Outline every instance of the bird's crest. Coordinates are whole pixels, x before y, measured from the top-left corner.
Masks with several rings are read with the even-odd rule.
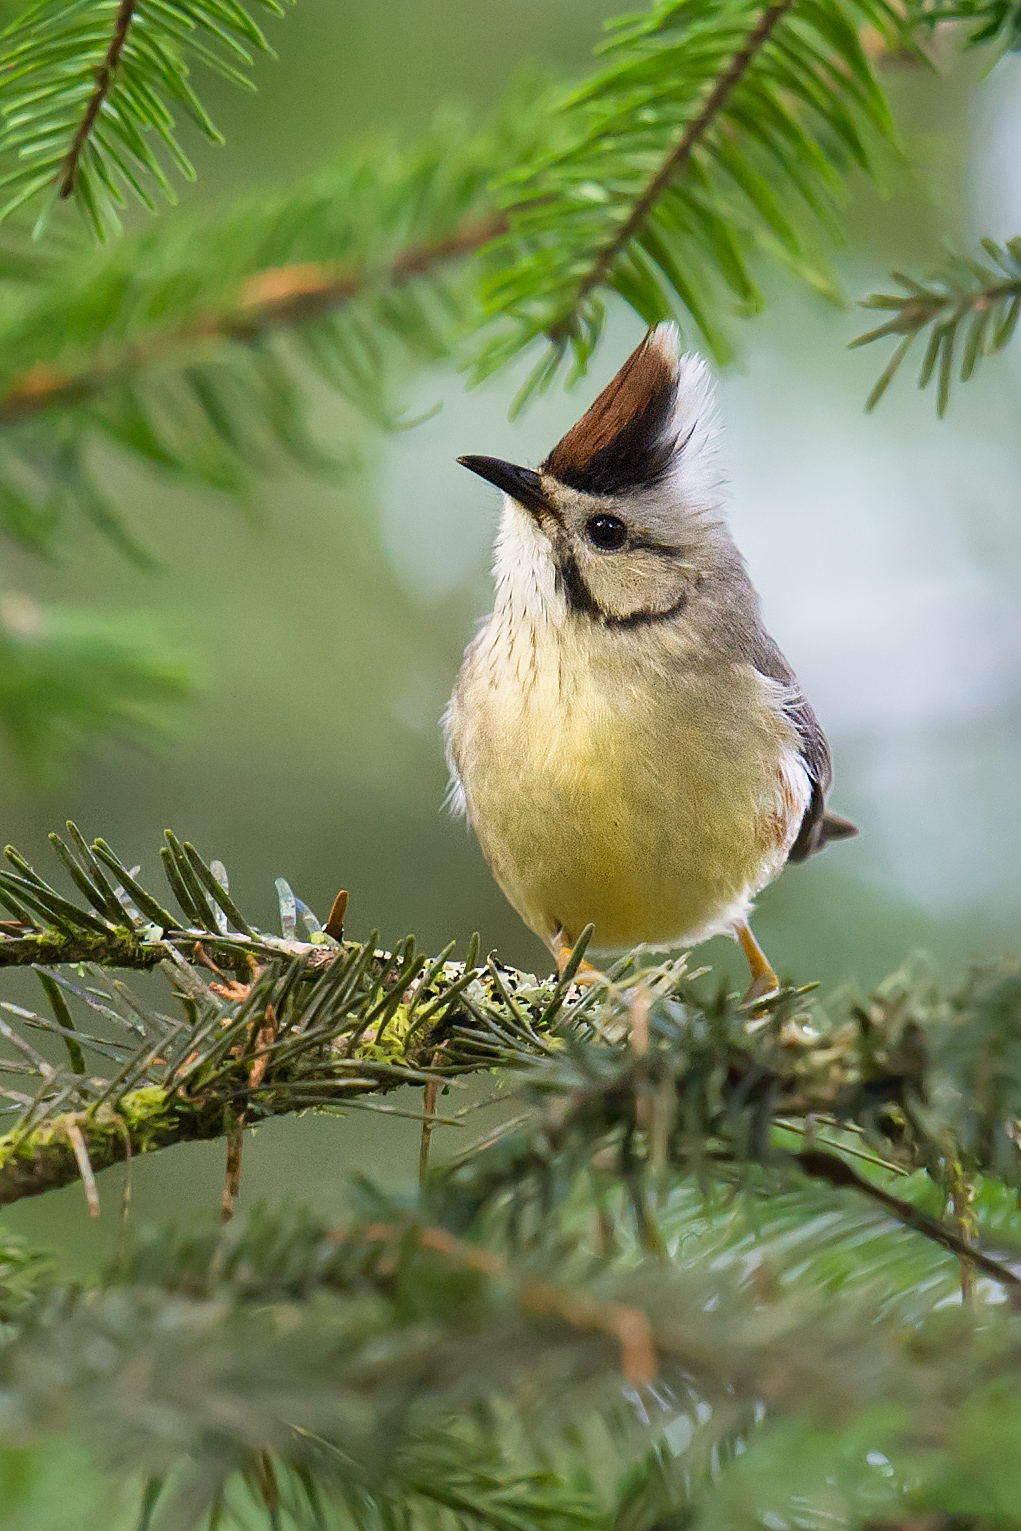
[[[550,453],[541,470],[569,487],[592,494],[613,495],[656,485],[669,473],[679,445],[675,415],[678,395],[679,365],[676,327],[668,321],[652,328],[587,411]]]

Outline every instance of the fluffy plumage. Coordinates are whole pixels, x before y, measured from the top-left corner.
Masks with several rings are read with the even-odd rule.
[[[708,370],[698,358],[678,356],[675,327],[661,324],[649,334],[586,413],[535,472],[485,457],[461,460],[507,492],[495,551],[495,609],[468,650],[444,721],[455,790],[501,887],[529,926],[556,951],[593,921],[595,949],[687,945],[743,926],[755,895],[792,859],[799,859],[854,828],[824,811],[832,771],[827,743],[791,669],[761,623],[757,597],[724,522],[715,413]]]

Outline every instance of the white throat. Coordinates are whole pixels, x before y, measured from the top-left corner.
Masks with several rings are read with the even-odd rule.
[[[562,626],[567,620],[568,610],[564,593],[558,586],[555,563],[549,543],[530,515],[506,495],[495,545],[494,574],[494,623],[508,622],[515,627],[522,624],[528,628]]]

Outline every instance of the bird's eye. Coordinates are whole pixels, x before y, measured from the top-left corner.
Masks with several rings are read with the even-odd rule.
[[[628,533],[626,523],[612,514],[599,514],[589,518],[586,524],[586,534],[593,545],[601,550],[612,551],[621,549],[627,540]]]

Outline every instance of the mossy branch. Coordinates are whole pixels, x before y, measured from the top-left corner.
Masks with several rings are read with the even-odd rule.
[[[714,992],[687,977],[684,958],[657,964],[633,953],[584,990],[574,984],[587,933],[561,977],[540,979],[479,957],[475,938],[464,962],[452,961],[453,945],[431,958],[408,936],[392,952],[344,938],[345,895],[339,895],[325,927],[280,879],[280,935],[258,930],[234,903],[226,870],[168,831],[161,858],[178,914],[141,883],[101,838],[89,844],[71,823],[67,839],[50,836],[75,895],[59,892],[9,846],[0,897],[12,917],[0,926],[0,965],[35,967],[43,983],[47,1013],[0,1000],[0,1031],[11,1055],[0,1059],[0,1093],[15,1121],[0,1142],[0,1204],[62,1185],[123,1159],[181,1142],[220,1138],[229,1128],[308,1108],[335,1110],[402,1085],[429,1086],[480,1070],[511,1069],[540,1102],[547,1145],[535,1162],[547,1171],[573,1132],[587,1163],[606,1141],[687,1170],[774,1162],[780,1131],[801,1134],[805,1167],[830,1150],[843,1171],[856,1158],[946,1181],[949,1161],[1021,1186],[1017,1037],[1021,1033],[1021,968],[1008,963],[977,970],[957,993],[946,995],[924,976],[896,974],[864,1005],[845,1000],[834,1016],[793,986],[749,1007],[726,990]],[[114,975],[116,969],[156,969],[168,982],[172,1015],[155,1008]],[[535,1119],[529,1116],[517,1146],[499,1143],[528,1166],[537,1152]],[[630,1040],[636,995],[641,995],[641,1046]],[[40,1031],[49,1036],[47,1054],[28,1039]]]

